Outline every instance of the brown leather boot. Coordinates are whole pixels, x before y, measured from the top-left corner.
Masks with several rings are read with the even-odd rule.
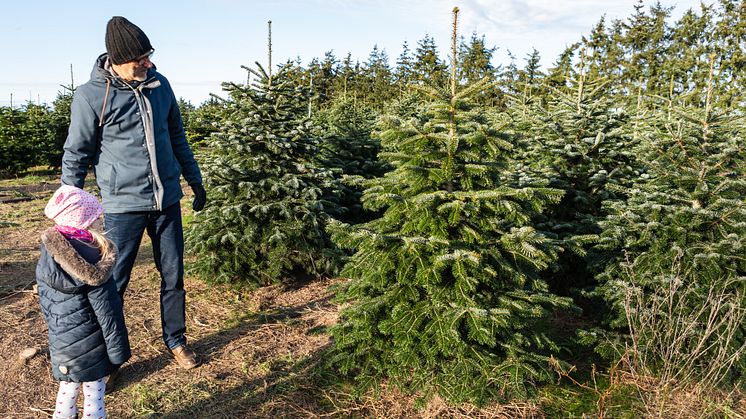
[[[169,351],[176,361],[178,365],[182,368],[187,369],[191,369],[198,366],[202,363],[199,358],[193,351],[186,347],[186,345],[182,345]]]

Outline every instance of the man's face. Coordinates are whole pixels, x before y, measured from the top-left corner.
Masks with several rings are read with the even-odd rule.
[[[153,63],[151,60],[153,52],[151,51],[136,59],[126,63],[118,65],[112,65],[112,67],[119,76],[126,81],[145,81],[148,69],[152,67]]]

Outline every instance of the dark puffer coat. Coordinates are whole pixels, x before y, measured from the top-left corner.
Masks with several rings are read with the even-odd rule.
[[[114,282],[110,278],[117,254],[113,251],[108,257],[93,264],[86,260],[65,237],[52,227],[42,234],[41,256],[36,269],[36,277],[41,308],[48,326],[49,348],[53,374],[56,379],[75,382],[94,381],[110,374],[115,368],[128,360],[131,354],[121,301]]]

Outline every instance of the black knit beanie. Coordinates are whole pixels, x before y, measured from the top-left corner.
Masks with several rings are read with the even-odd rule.
[[[113,16],[107,24],[105,40],[106,48],[110,61],[114,64],[123,64],[133,60],[144,55],[153,49],[148,38],[140,28],[121,16]]]

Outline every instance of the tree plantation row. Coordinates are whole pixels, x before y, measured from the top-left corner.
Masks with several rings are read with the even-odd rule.
[[[639,4],[630,18],[609,22],[602,19],[588,35],[566,49],[546,71],[540,68],[538,51],[519,64],[493,67],[491,49],[483,37],[458,38],[456,20],[448,62],[442,61],[432,37],[421,40],[412,54],[406,47],[392,69],[384,52],[375,48],[365,63],[340,62],[331,52],[305,66],[293,61],[271,68],[248,66],[248,83],[223,83],[228,99],[215,98],[196,107],[182,102],[185,127],[204,170],[209,205],[194,217],[186,234],[187,252],[195,257],[189,270],[209,281],[255,287],[319,276],[338,276],[349,279],[336,291],[343,308],[327,358],[328,366],[366,389],[384,380],[427,397],[437,394],[452,403],[523,399],[581,361],[620,366],[637,377],[652,377],[664,392],[693,387],[743,391],[746,341],[746,165],[744,106],[746,75],[746,2],[723,0],[672,20],[667,8]],[[31,136],[36,104],[2,110],[0,156],[6,175],[26,168],[12,159],[24,148],[61,150],[54,123],[43,141]],[[41,107],[50,120],[62,123],[56,102],[54,111]]]

